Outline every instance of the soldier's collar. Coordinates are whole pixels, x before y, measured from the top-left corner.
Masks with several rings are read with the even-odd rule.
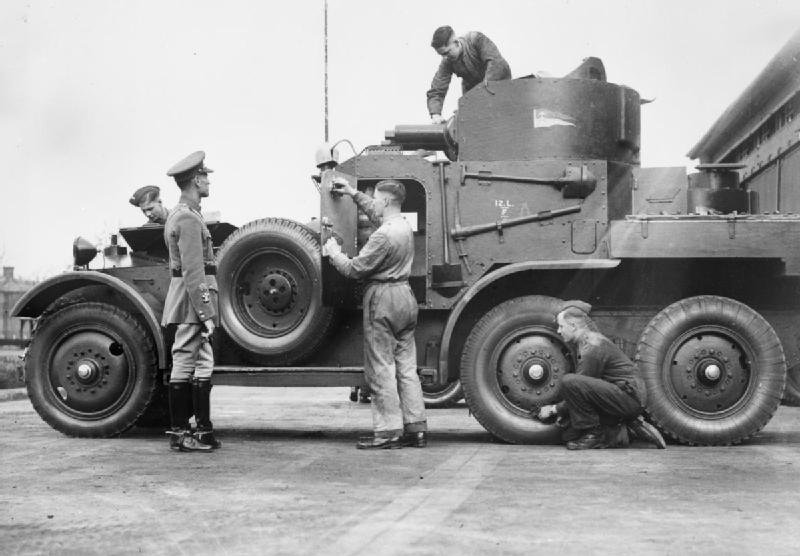
[[[184,197],[182,194],[178,202],[185,205],[196,212],[200,213],[201,211],[200,203],[190,198]]]

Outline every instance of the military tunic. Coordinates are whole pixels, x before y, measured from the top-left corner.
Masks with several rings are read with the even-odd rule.
[[[357,256],[352,259],[340,252],[330,256],[331,264],[346,277],[366,280],[366,286],[363,301],[364,352],[365,378],[372,392],[371,405],[375,437],[393,437],[404,430],[410,433],[427,430],[424,403],[417,368],[417,359],[414,335],[418,313],[418,305],[408,282],[414,255],[413,234],[410,224],[398,213],[382,221],[375,215],[371,198],[358,191],[353,199],[362,211],[374,222],[380,225]]]
[[[204,328],[203,321],[210,318],[217,322],[217,287],[212,239],[204,221],[198,204],[182,202],[171,210],[165,225],[164,235],[169,252],[169,264],[172,275],[165,302],[162,325],[178,324],[172,350],[173,362],[171,381],[188,381],[193,376],[197,378],[209,378],[213,370],[213,354],[210,343],[201,337]]]
[[[430,114],[441,114],[444,101],[453,73],[462,78],[462,94],[466,93],[484,80],[493,81],[512,79],[510,67],[493,42],[481,32],[470,32],[457,39],[462,48],[460,56],[454,61],[444,56],[432,80],[431,87],[427,92],[427,106]]]

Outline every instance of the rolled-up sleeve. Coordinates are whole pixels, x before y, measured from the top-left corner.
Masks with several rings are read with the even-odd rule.
[[[343,275],[348,278],[360,279],[373,273],[383,261],[386,257],[390,246],[388,240],[382,232],[376,232],[371,235],[367,243],[356,257],[351,259],[344,254],[340,252],[330,255],[331,264]]]
[[[367,216],[369,220],[377,229],[381,224],[381,218],[377,214],[374,207],[374,199],[360,191],[357,191],[353,197],[354,201],[360,210]]]
[[[443,59],[440,64],[432,80],[431,87],[427,92],[427,106],[430,115],[442,113],[444,99],[447,93],[453,72],[452,66],[447,59]]]

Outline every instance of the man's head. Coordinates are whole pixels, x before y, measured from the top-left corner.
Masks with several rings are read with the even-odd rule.
[[[395,213],[400,212],[400,208],[406,197],[405,187],[401,182],[394,180],[382,180],[376,184],[373,198],[375,211],[381,216],[388,210]]]
[[[161,224],[165,223],[168,215],[168,210],[164,207],[160,197],[160,188],[151,184],[137,189],[129,200],[131,204],[141,209],[143,213],[151,223]]]
[[[462,47],[457,39],[454,30],[449,26],[443,26],[436,29],[432,38],[431,45],[436,51],[440,55],[449,59],[454,60],[460,56]]]
[[[556,322],[558,326],[557,332],[563,338],[565,342],[574,342],[585,333],[597,330],[596,326],[587,313],[575,306],[568,306],[557,314],[556,318]]]
[[[204,166],[205,153],[202,151],[196,151],[183,159],[174,165],[168,170],[167,175],[174,178],[179,188],[183,191],[196,187],[200,198],[207,197],[209,193],[210,180],[207,175],[214,171]]]

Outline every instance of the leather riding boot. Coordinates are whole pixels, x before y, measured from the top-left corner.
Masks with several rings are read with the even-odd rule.
[[[212,386],[210,380],[204,380],[194,379],[192,382],[192,395],[195,418],[196,418],[197,426],[195,437],[199,443],[210,447],[216,449],[220,448],[222,444],[215,436],[213,430],[213,425],[210,419],[210,392]]]
[[[169,404],[171,428],[167,433],[170,437],[170,449],[177,451],[196,451],[203,450],[203,448],[194,447],[194,442],[189,440],[191,437],[189,419],[192,413],[192,388],[190,383],[186,382],[169,383]]]

